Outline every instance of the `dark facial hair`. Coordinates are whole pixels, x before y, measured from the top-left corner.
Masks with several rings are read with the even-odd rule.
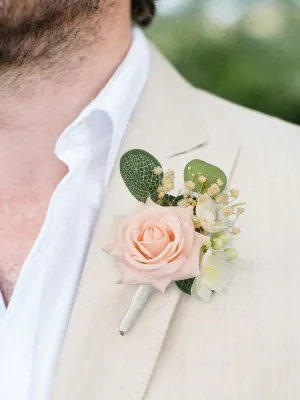
[[[22,64],[29,62],[37,62],[41,58],[50,60],[59,50],[70,51],[76,47],[76,41],[81,30],[84,29],[84,22],[95,15],[99,15],[99,23],[101,23],[101,14],[103,18],[107,10],[115,2],[112,0],[0,0],[0,66],[6,66]]]

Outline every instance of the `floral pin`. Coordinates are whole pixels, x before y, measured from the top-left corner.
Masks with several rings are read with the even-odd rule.
[[[231,261],[239,257],[237,251],[226,246],[231,238],[241,232],[236,225],[237,220],[244,211],[243,203],[238,203],[239,192],[237,189],[227,190],[227,179],[222,170],[217,167],[200,160],[192,160],[184,170],[184,188],[173,196],[175,172],[169,170],[164,172],[159,162],[150,154],[142,150],[131,150],[123,155],[120,164],[120,172],[129,190],[139,202],[133,215],[116,218],[113,233],[105,250],[118,261],[120,276],[120,283],[140,285],[121,323],[120,332],[122,336],[130,330],[147,302],[154,289],[164,292],[173,281],[185,293],[208,302],[213,293],[220,293],[229,282],[233,274]]]

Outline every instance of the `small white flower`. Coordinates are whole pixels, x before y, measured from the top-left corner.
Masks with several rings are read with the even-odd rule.
[[[223,184],[223,181],[221,179],[217,179],[217,184],[220,188]]]
[[[227,283],[231,280],[233,274],[232,271],[232,267],[228,261],[228,255],[223,252],[213,253],[211,247],[203,256],[200,265],[200,275],[195,278],[191,291],[192,295],[200,297],[204,301],[208,302],[213,291],[218,293],[222,292]]]
[[[203,229],[207,232],[212,232],[213,227],[215,223],[215,216],[214,214],[216,210],[216,203],[213,199],[209,198],[205,203],[201,203],[196,206],[196,215],[200,220],[201,225]]]
[[[209,211],[205,211],[199,219],[200,219],[200,223],[202,228],[207,232],[212,232],[213,225],[215,224],[215,219],[213,213],[212,213]]]
[[[196,214],[199,218],[205,211],[211,211],[209,212],[215,213],[217,209],[217,204],[214,200],[209,197],[207,197],[204,195],[206,200],[203,202],[198,203],[197,207],[196,208]],[[201,195],[198,197],[199,198]]]

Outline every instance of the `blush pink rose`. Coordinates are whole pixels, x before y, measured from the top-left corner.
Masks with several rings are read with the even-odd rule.
[[[119,268],[121,276],[121,283],[136,284],[151,284],[160,291],[164,292],[169,284],[173,281],[191,278],[199,275],[199,256],[203,240],[203,236],[195,231],[191,218],[192,214],[192,207],[185,208],[177,207],[162,207],[149,200],[145,203],[139,203],[136,211],[131,217],[118,218],[111,241],[104,250],[119,261]]]

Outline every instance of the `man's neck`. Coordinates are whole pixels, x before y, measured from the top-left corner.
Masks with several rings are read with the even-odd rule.
[[[67,171],[67,167],[55,157],[53,150],[60,134],[76,117],[80,112],[101,90],[109,80],[127,53],[131,42],[131,29],[130,16],[125,15],[113,18],[107,17],[107,21],[84,21],[90,25],[80,26],[80,31],[75,35],[71,29],[65,42],[56,49],[51,49],[52,59],[48,54],[46,58],[40,57],[36,62],[22,63],[18,66],[2,67],[0,62],[0,180],[1,184],[0,207],[0,236],[5,239],[0,252],[0,287],[7,304],[10,298],[20,269],[41,228],[52,193]]]

